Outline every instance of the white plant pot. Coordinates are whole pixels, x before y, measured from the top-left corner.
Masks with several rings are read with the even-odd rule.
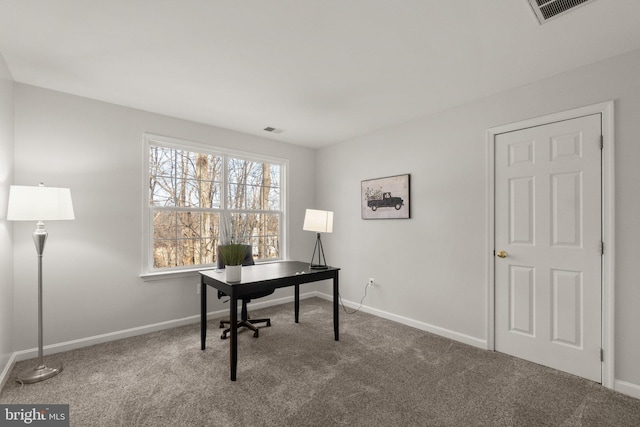
[[[226,267],[225,265],[226,275],[226,281],[230,283],[240,282],[241,278],[242,266],[240,265],[231,266],[227,265]]]

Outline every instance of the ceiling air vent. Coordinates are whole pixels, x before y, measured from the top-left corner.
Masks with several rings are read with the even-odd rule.
[[[262,130],[269,132],[279,134],[283,132],[283,130],[282,129],[278,129],[271,127],[266,127]]]
[[[527,0],[530,4],[540,24],[542,24],[575,8],[595,1],[596,0]]]

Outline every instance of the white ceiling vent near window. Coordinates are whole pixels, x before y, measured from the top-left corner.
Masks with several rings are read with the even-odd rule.
[[[550,20],[566,13],[578,7],[594,2],[596,0],[527,0],[530,4],[532,9],[540,24],[542,24]]]

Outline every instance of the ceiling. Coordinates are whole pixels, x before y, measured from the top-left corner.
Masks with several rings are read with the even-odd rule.
[[[0,50],[15,81],[296,144],[317,147],[333,144],[531,82],[587,64],[640,48],[640,0],[597,0],[539,26],[527,0],[115,0],[0,0]],[[267,125],[284,131],[278,134],[263,131]]]

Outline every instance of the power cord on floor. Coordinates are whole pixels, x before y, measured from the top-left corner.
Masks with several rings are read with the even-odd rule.
[[[347,311],[347,310],[342,300],[341,294],[339,293],[338,292],[339,299],[345,313],[349,314],[353,314],[360,310],[362,306],[363,301],[367,294],[367,291],[369,284],[368,282],[365,286],[364,290],[364,294],[361,300],[360,301],[359,305],[355,310],[351,311]]]

